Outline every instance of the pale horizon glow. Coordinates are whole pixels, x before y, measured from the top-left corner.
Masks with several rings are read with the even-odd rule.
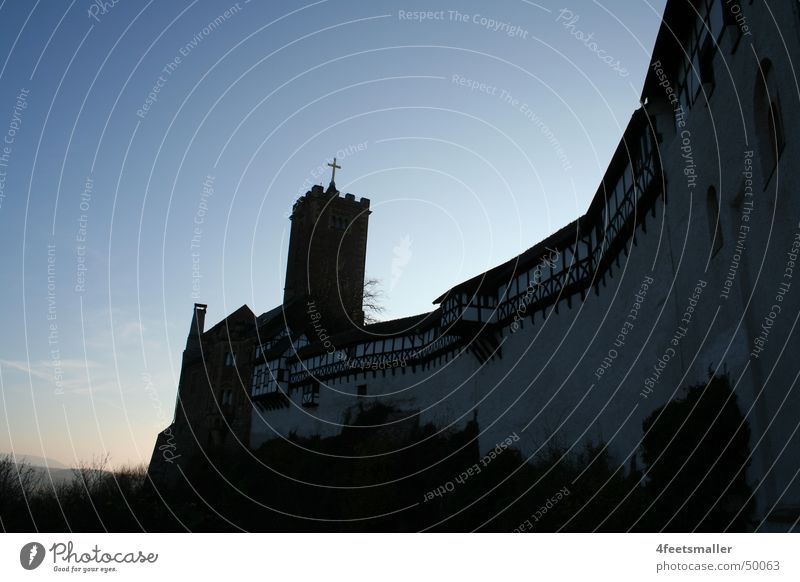
[[[156,436],[172,419],[182,352],[194,302],[208,304],[207,329],[244,304],[260,315],[282,301],[291,204],[314,184],[329,184],[332,158],[337,157],[337,189],[371,200],[366,276],[380,279],[386,309],[383,320],[432,311],[432,301],[451,287],[522,252],[585,212],[637,103],[666,0],[613,3],[577,0],[568,10],[555,3],[506,0],[489,6],[475,0],[446,4],[322,0],[288,8],[251,2],[168,4],[118,3],[101,15],[76,4],[51,6],[11,0],[0,4],[0,141],[0,180],[0,235],[7,264],[2,291],[5,329],[0,345],[0,451],[47,458],[69,466],[110,454],[113,466],[148,462]],[[424,10],[432,14],[421,21],[414,12]]]

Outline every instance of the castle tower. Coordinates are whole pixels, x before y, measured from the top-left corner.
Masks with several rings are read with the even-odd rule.
[[[174,421],[179,424],[186,418],[187,411],[191,417],[192,409],[198,405],[197,396],[191,398],[189,393],[193,391],[192,372],[205,366],[202,344],[202,337],[205,330],[205,317],[207,310],[207,304],[194,303],[193,313],[186,344],[183,354],[181,372],[178,388],[178,402],[176,406]]]
[[[192,320],[189,333],[187,339],[185,350],[190,355],[194,355],[195,352],[200,349],[200,339],[204,331],[205,316],[207,309],[207,305],[196,303],[194,305]]]
[[[329,332],[341,331],[364,323],[363,300],[368,224],[370,200],[362,197],[358,202],[351,193],[341,197],[335,185],[336,159],[333,161],[333,174],[329,187],[315,186],[294,204],[291,217],[291,229],[284,294],[284,305],[298,298],[311,298],[324,321],[319,322]]]

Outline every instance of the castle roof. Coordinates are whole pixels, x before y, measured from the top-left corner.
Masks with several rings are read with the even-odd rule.
[[[531,269],[551,252],[572,245],[589,229],[598,224],[602,224],[604,207],[606,203],[607,192],[612,190],[624,170],[639,154],[639,142],[642,130],[649,122],[646,112],[642,107],[633,113],[585,214],[571,222],[520,254],[499,265],[458,284],[435,299],[433,304],[440,304],[450,296],[459,293],[466,293],[469,297],[478,294],[494,294],[501,285],[511,281],[517,276]]]
[[[691,17],[687,18],[687,14],[694,15],[696,8],[692,5],[697,4],[696,0],[674,0],[666,3],[661,25],[651,55],[651,63],[660,61],[663,67],[671,68],[671,66],[679,63],[686,58],[685,51],[681,48],[680,41],[686,31],[695,25],[695,19]],[[657,88],[660,81],[653,67],[648,67],[648,71],[642,88],[641,97],[642,102],[655,91],[661,91]]]
[[[526,271],[539,262],[553,250],[571,243],[578,237],[581,219],[577,219],[515,257],[491,269],[455,286],[434,300],[433,304],[439,304],[446,300],[449,296],[460,293],[465,293],[471,296],[488,292],[494,293],[500,285],[514,279],[518,274]]]
[[[215,335],[224,329],[228,333],[232,331],[238,330],[250,324],[255,324],[256,320],[256,316],[248,306],[244,304],[236,310],[220,321],[208,330],[204,331],[203,336],[207,337]]]
[[[419,333],[427,328],[432,324],[438,324],[442,312],[438,309],[433,311],[422,314],[369,324],[360,329],[353,329],[335,335],[329,340],[338,348],[357,343],[400,335],[406,335],[412,333]],[[297,353],[301,359],[309,355],[318,353],[322,346],[322,342],[315,342],[301,349]]]

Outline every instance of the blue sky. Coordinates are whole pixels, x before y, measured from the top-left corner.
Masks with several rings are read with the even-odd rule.
[[[291,204],[313,184],[330,181],[319,169],[338,154],[337,187],[373,201],[366,273],[382,282],[387,319],[430,310],[432,300],[451,286],[521,252],[584,211],[635,107],[665,0],[542,2],[409,2],[324,0],[316,2],[132,1],[112,3],[0,0],[0,241],[3,251],[0,450],[51,457],[68,464],[108,453],[115,464],[148,461],[156,433],[171,420],[181,354],[194,301],[209,303],[209,325],[246,303],[258,314],[279,304],[282,293]]]

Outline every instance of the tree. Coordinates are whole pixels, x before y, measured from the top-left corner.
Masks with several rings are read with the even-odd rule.
[[[750,456],[749,446],[750,428],[738,406],[736,394],[731,390],[728,376],[710,376],[709,382],[688,387],[683,399],[674,400],[655,410],[643,423],[642,455],[646,465],[647,489],[652,504],[648,512],[649,531],[743,531],[747,529],[752,511],[751,489],[745,479]]]
[[[39,482],[38,476],[35,470],[25,462],[16,463],[13,456],[9,454],[0,456],[0,524],[5,532],[9,529],[30,528],[28,509],[29,497],[34,494]]]
[[[363,300],[362,304],[365,318],[365,324],[371,324],[376,323],[380,320],[379,317],[386,309],[382,303],[384,298],[384,293],[380,288],[380,281],[375,278],[366,278],[364,282]]]

